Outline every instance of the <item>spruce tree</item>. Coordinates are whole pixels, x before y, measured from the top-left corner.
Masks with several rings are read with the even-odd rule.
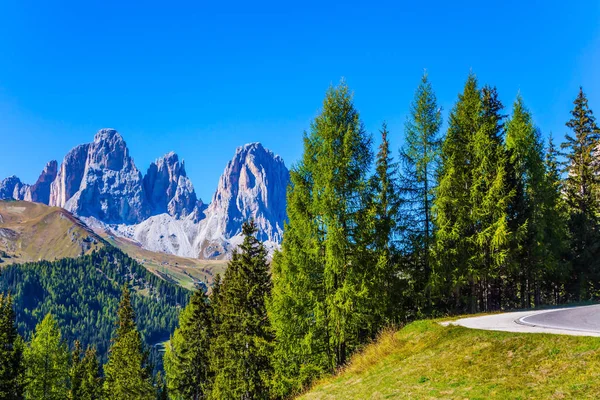
[[[12,296],[0,293],[0,399],[15,400],[23,399],[24,387],[24,377],[23,342],[17,331]]]
[[[179,327],[175,331],[166,349],[164,357],[164,365],[166,376],[166,382],[171,398],[176,399],[188,399],[197,400],[206,398],[210,390],[212,378],[209,361],[210,349],[210,342],[212,338],[212,325],[213,311],[203,290],[197,290],[192,296],[189,303],[181,313],[179,319]]]
[[[36,327],[30,343],[25,352],[26,376],[27,385],[26,390],[26,398],[38,400],[65,400],[68,396],[69,370],[69,353],[66,345],[62,339],[60,330],[56,321],[51,314],[47,314],[43,320]]]
[[[277,336],[276,375],[275,381],[277,393],[284,394],[301,390],[314,377],[346,363],[347,357],[360,342],[360,333],[371,317],[369,303],[373,296],[370,283],[374,266],[362,262],[368,245],[360,222],[365,220],[370,206],[365,201],[369,178],[368,173],[372,161],[371,138],[365,131],[358,112],[355,108],[349,88],[343,83],[328,90],[320,115],[312,122],[310,134],[304,134],[304,150],[302,160],[291,170],[287,201],[287,213],[289,221],[286,225],[281,253],[274,258],[274,287],[270,313]]]
[[[597,125],[592,111],[589,107],[587,98],[581,87],[579,93],[574,103],[574,108],[571,112],[572,118],[565,124],[574,133],[565,135],[566,140],[561,146],[565,160],[563,172],[565,173],[564,191],[569,214],[569,224],[572,272],[571,284],[569,290],[574,299],[581,300],[589,299],[598,286],[592,282],[598,282],[600,277],[600,266],[599,205],[598,201],[600,172],[600,163],[596,160],[600,130]]]
[[[512,193],[507,186],[507,157],[503,142],[504,124],[503,106],[500,101],[495,87],[485,86],[482,90],[482,102],[479,128],[472,138],[472,185],[470,189],[471,216],[474,232],[470,240],[473,246],[472,273],[477,284],[475,288],[478,306],[478,310],[500,309],[502,277],[506,274],[506,261],[511,236],[507,221],[507,212]]]
[[[391,155],[387,126],[384,122],[381,131],[381,143],[376,157],[375,168],[375,173],[371,181],[371,192],[369,193],[370,211],[365,214],[365,220],[358,223],[363,226],[372,226],[372,229],[366,231],[373,237],[359,240],[371,241],[370,251],[365,252],[366,259],[361,261],[375,266],[369,279],[371,286],[370,290],[373,296],[369,299],[372,319],[364,327],[367,334],[374,337],[382,327],[395,321],[400,317],[400,304],[402,292],[398,275],[399,270],[397,252],[394,243],[398,228],[398,221],[400,205],[400,199],[398,193],[397,166]]]
[[[438,299],[438,307],[449,307],[465,311],[468,310],[475,311],[477,307],[477,296],[476,287],[479,277],[479,267],[472,258],[475,248],[472,239],[475,233],[475,227],[472,215],[472,204],[470,192],[473,184],[473,167],[475,159],[473,152],[474,139],[481,126],[482,100],[481,92],[477,86],[477,81],[474,75],[470,74],[463,90],[449,117],[449,127],[442,145],[440,175],[433,206],[434,222],[436,227],[434,256],[435,260],[431,281]]]
[[[81,347],[80,341],[76,341],[73,349],[71,353],[70,386],[69,399],[78,400],[97,400],[101,399],[102,391],[102,383],[99,371],[99,364],[96,355],[95,349],[89,347],[84,353]]]
[[[404,240],[412,266],[413,279],[417,284],[414,290],[415,296],[419,296],[426,291],[426,287],[431,271],[431,257],[434,227],[432,211],[437,180],[437,175],[440,159],[441,140],[439,136],[439,132],[442,122],[441,109],[438,105],[434,91],[426,73],[422,77],[410,107],[410,113],[405,125],[405,143],[401,151],[402,174],[401,187],[403,195],[403,216]],[[422,306],[424,299],[420,300]]]
[[[514,103],[512,116],[507,124],[506,145],[513,176],[514,194],[509,219],[514,237],[512,253],[512,273],[515,277],[521,302],[520,307],[528,307],[539,303],[539,284],[544,271],[546,262],[548,241],[545,236],[544,199],[546,195],[546,173],[543,156],[543,145],[538,131],[535,127],[530,113],[525,106],[520,94]]]
[[[213,356],[211,366],[215,376],[210,398],[217,399],[270,399],[270,381],[272,373],[271,361],[273,336],[266,309],[266,301],[271,292],[271,282],[267,260],[267,253],[262,243],[255,237],[257,230],[256,224],[252,221],[244,223],[242,229],[245,240],[233,254],[221,284],[217,312],[220,319],[212,346]]]
[[[108,361],[104,368],[105,375],[104,390],[106,398],[125,400],[154,399],[155,393],[151,377],[151,370],[148,364],[148,353],[144,351],[142,339],[135,323],[135,314],[132,307],[129,289],[124,284],[122,292],[122,296],[117,315],[117,324],[114,336],[109,351]]]

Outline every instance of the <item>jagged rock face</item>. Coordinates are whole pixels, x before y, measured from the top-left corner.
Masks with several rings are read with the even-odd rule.
[[[192,213],[198,205],[198,200],[192,184],[186,174],[184,162],[180,163],[177,154],[170,152],[151,164],[144,178],[144,188],[152,207],[152,214],[156,215],[166,213],[177,218],[184,217]]]
[[[65,203],[64,208],[79,216],[96,218],[106,223],[121,223],[132,224],[141,222],[150,215],[150,208],[143,187],[141,173],[135,166],[124,141],[120,134],[114,129],[102,129],[96,135],[93,142],[89,145],[85,167],[79,190],[69,199]]]
[[[51,188],[52,183],[56,179],[58,166],[57,161],[54,160],[47,163],[35,184],[27,188],[24,197],[25,201],[35,202],[49,204]]]
[[[238,148],[233,159],[228,163],[223,174],[220,179],[217,190],[207,211],[207,215],[214,216],[217,230],[223,232],[226,237],[232,237],[240,233],[243,222],[254,219],[259,230],[258,235],[259,240],[266,241],[281,242],[283,231],[283,223],[286,217],[286,191],[289,180],[289,172],[282,158],[265,149],[260,143],[252,143]]]
[[[60,167],[60,169],[55,180],[51,186],[49,205],[53,206],[64,207],[68,200],[79,191],[85,170],[90,144],[84,144],[75,147],[66,155]]]
[[[15,199],[15,190],[19,191],[19,187],[22,187],[23,185],[19,178],[13,175],[0,181],[0,200],[5,199]]]

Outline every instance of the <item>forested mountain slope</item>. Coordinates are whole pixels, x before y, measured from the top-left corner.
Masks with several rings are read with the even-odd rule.
[[[147,344],[153,344],[167,339],[176,327],[179,308],[187,303],[189,291],[164,280],[148,271],[133,259],[114,247],[109,245],[92,253],[78,258],[67,258],[51,262],[45,261],[11,265],[3,268],[0,275],[0,292],[13,294],[19,332],[28,339],[35,326],[50,312],[57,320],[67,343],[73,343],[75,339],[80,340],[84,348],[88,345],[95,345],[101,358],[105,357],[113,331],[122,284],[126,283],[135,290],[132,299],[137,318],[137,323]]]

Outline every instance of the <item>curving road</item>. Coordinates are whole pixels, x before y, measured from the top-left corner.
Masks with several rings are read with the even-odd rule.
[[[600,305],[585,306],[535,311],[530,311],[503,313],[476,317],[465,318],[454,321],[445,322],[441,324],[446,326],[452,324],[474,329],[530,333],[546,333],[582,336],[595,336],[600,337]]]

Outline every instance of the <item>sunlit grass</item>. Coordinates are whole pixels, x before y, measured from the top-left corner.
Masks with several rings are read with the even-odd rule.
[[[336,376],[319,381],[302,399],[490,399],[600,399],[600,338],[542,334],[523,334],[474,330],[456,326],[444,327],[433,321],[418,321],[396,332],[389,330],[383,332],[376,343],[368,346],[360,353],[354,356],[348,366]]]

